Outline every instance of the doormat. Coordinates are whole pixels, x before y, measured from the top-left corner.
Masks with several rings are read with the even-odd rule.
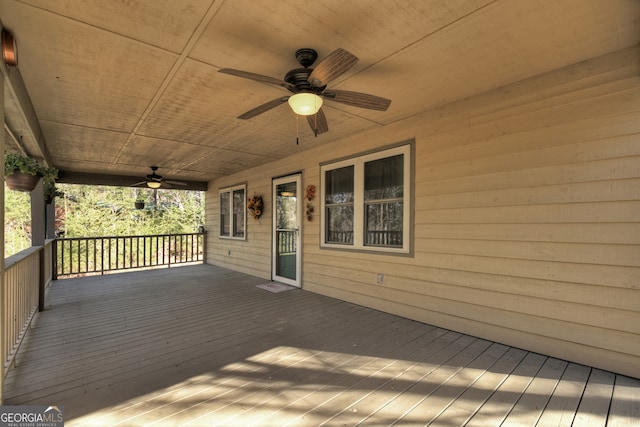
[[[294,289],[298,289],[296,287],[276,282],[267,282],[267,283],[256,285],[256,287],[269,291],[273,293],[277,293],[286,291]]]

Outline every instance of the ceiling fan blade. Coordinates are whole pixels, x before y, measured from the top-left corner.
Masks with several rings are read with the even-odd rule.
[[[314,132],[315,136],[324,133],[328,131],[328,125],[326,117],[322,109],[322,107],[315,115],[311,115],[307,116],[307,120],[311,128]]]
[[[217,71],[219,72],[260,82],[274,85],[283,87],[289,89],[294,88],[291,84],[282,80],[263,75],[240,70],[232,69],[228,68],[224,68]]]
[[[358,92],[339,90],[332,90],[322,94],[325,98],[337,102],[357,107],[374,110],[382,111],[386,111],[391,104],[391,100],[373,95]]]
[[[136,183],[131,185],[131,186],[135,186],[146,185],[147,181],[143,181]]]
[[[164,180],[163,182],[171,185],[184,186],[188,185],[186,184],[188,183],[178,181],[168,180]]]
[[[289,97],[287,96],[285,97],[281,97],[268,102],[246,112],[238,117],[238,119],[245,119],[243,120],[249,119],[267,111],[276,107],[287,101]]]
[[[344,49],[338,48],[322,60],[313,70],[308,78],[308,82],[314,87],[322,87],[327,85],[332,80],[343,74],[357,63],[358,58]]]

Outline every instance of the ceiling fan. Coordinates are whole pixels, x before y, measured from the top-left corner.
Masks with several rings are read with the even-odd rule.
[[[145,180],[132,185],[134,186],[145,185],[150,188],[157,189],[162,187],[171,188],[176,185],[179,186],[186,186],[187,184],[183,182],[176,181],[166,180],[161,176],[156,173],[158,166],[150,166],[152,173],[146,176]]]
[[[237,118],[242,119],[249,119],[274,108],[288,101],[295,114],[307,116],[307,120],[315,135],[329,131],[325,114],[322,109],[323,99],[341,103],[352,106],[386,112],[392,100],[373,95],[357,92],[341,90],[326,90],[327,84],[347,71],[356,64],[358,58],[344,49],[338,48],[318,63],[315,68],[308,68],[314,63],[318,56],[316,51],[310,48],[304,48],[296,51],[295,55],[297,60],[303,68],[298,68],[288,71],[283,80],[245,71],[227,68],[220,69],[219,72],[283,87],[294,94],[277,98],[246,112]]]

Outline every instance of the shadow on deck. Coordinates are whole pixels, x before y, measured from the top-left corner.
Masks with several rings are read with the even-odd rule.
[[[5,383],[5,405],[64,405],[66,426],[135,425],[243,425],[402,425],[481,426],[508,425],[632,425],[640,416],[640,381],[449,331],[301,290],[274,294],[255,287],[265,280],[213,266],[195,266],[56,281],[47,293],[46,311],[39,314]]]

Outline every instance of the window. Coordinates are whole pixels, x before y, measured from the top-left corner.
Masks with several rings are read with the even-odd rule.
[[[219,196],[220,206],[220,237],[239,239],[245,239],[246,209],[246,185],[242,185],[220,190]]]
[[[405,253],[409,253],[410,219],[410,166],[411,144],[320,166],[323,195],[321,202],[323,215],[321,246],[325,247]]]
[[[353,244],[354,190],[354,166],[348,166],[327,171],[325,171],[325,198],[326,228],[325,241],[329,243],[344,244]]]

